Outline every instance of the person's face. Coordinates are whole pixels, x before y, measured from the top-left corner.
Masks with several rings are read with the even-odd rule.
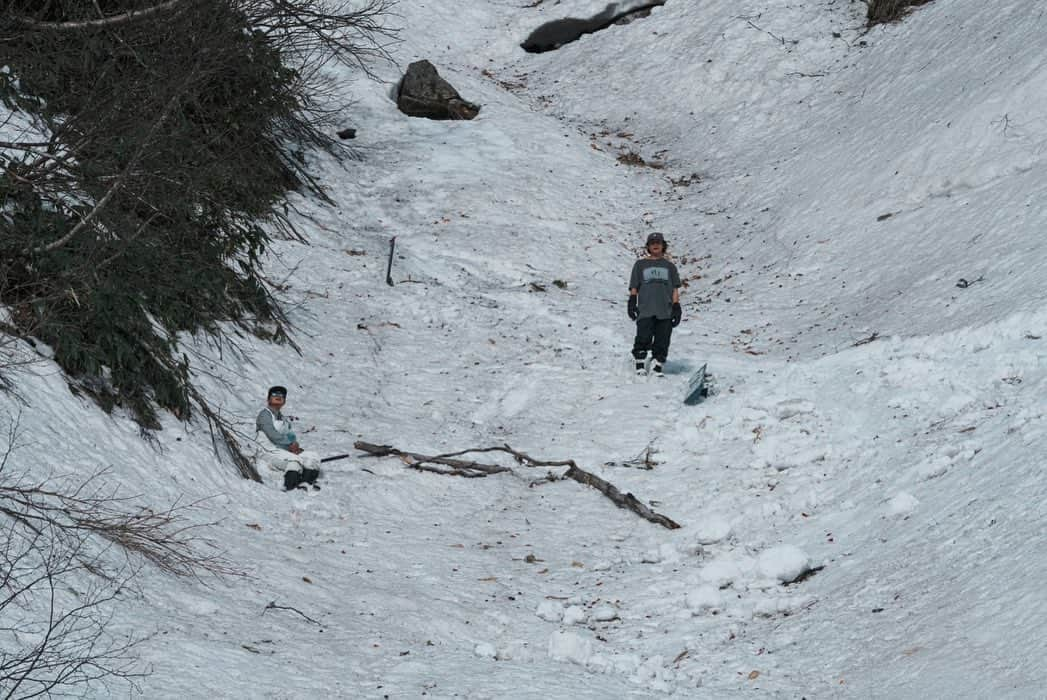
[[[648,253],[653,257],[661,257],[664,252],[664,245],[659,242],[653,242],[647,245]]]
[[[285,397],[274,395],[269,397],[268,402],[268,406],[272,409],[278,411],[283,407],[286,402]]]

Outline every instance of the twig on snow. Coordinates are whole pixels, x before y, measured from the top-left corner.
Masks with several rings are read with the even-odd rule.
[[[296,613],[302,617],[307,621],[322,627],[322,623],[310,617],[294,607],[278,605],[272,600],[263,611],[262,615],[267,611],[272,609],[277,610],[287,610]]]

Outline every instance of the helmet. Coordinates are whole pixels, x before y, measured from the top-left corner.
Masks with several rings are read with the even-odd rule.
[[[649,247],[653,243],[660,243],[663,247],[663,248],[667,247],[663,234],[656,232],[652,232],[647,238],[646,242],[645,247]]]

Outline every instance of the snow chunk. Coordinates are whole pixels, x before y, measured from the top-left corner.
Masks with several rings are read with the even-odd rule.
[[[907,517],[914,512],[920,501],[910,494],[904,491],[899,493],[889,502],[887,510],[889,516]]]
[[[791,582],[810,569],[810,558],[804,551],[794,545],[780,545],[766,550],[760,554],[758,561],[759,570],[764,576],[783,582]]]
[[[527,643],[519,640],[514,640],[503,644],[498,647],[496,659],[500,661],[513,660],[531,663],[535,660],[535,655],[528,646]]]
[[[570,606],[564,611],[563,618],[563,623],[567,625],[584,623],[587,617],[584,609],[579,606]]]
[[[685,598],[686,605],[690,610],[698,612],[702,611],[719,609],[722,604],[722,596],[720,592],[716,587],[709,585],[703,585],[695,589],[686,593]]]
[[[732,526],[726,519],[716,516],[707,516],[697,524],[695,530],[697,542],[702,545],[708,545],[717,543],[727,539],[732,534]]]
[[[486,642],[480,642],[474,648],[474,653],[477,657],[493,659],[497,657],[497,650],[493,644]]]
[[[553,600],[544,600],[539,605],[535,612],[536,616],[545,621],[558,623],[564,618],[564,607],[560,602]]]
[[[593,609],[589,619],[598,622],[607,622],[619,619],[618,611],[616,607],[610,604],[605,603],[597,606]]]
[[[593,644],[589,638],[573,630],[562,630],[553,633],[550,638],[549,645],[549,657],[558,661],[568,661],[584,667],[593,655]]]

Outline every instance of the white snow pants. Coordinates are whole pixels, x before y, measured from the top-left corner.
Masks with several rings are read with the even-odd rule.
[[[303,468],[314,469],[320,469],[320,458],[318,454],[308,450],[296,454],[273,445],[269,441],[263,433],[259,432],[255,437],[256,450],[255,457],[258,467],[264,466],[273,471],[279,472],[294,471],[301,472]]]

